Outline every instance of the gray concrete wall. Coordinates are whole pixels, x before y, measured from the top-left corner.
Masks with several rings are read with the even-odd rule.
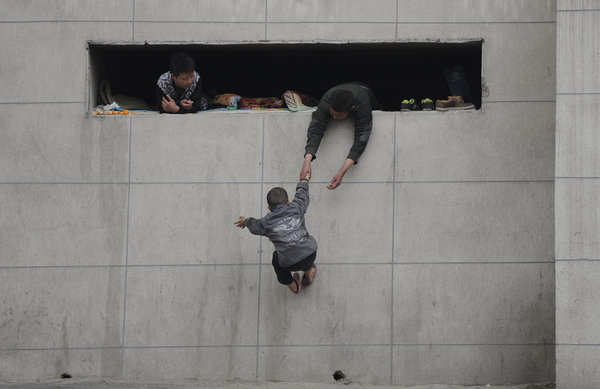
[[[0,116],[2,120],[0,168],[0,377],[18,380],[57,376],[66,371],[76,376],[266,380],[328,382],[334,370],[341,369],[357,382],[402,385],[437,383],[474,385],[541,381],[554,379],[554,184],[556,4],[553,0],[467,1],[267,1],[183,1],[175,8],[151,0],[75,1],[5,1],[0,1]],[[482,110],[459,112],[375,112],[373,136],[364,155],[333,193],[324,187],[340,166],[352,141],[351,122],[331,125],[313,165],[312,200],[307,217],[308,229],[320,242],[317,282],[296,297],[277,283],[270,265],[272,244],[233,227],[238,215],[262,216],[266,211],[265,194],[274,184],[292,191],[300,168],[310,112],[214,113],[182,116],[88,117],[86,41],[371,41],[459,40],[484,38],[482,72],[485,89]],[[594,180],[580,183],[592,197]]]
[[[600,266],[600,217],[598,205],[600,201],[600,91],[600,65],[600,1],[559,1],[557,21],[557,93],[556,216],[556,327],[557,388],[600,388],[600,370],[597,361],[600,356],[600,337],[597,330],[600,319],[600,311],[598,307]]]

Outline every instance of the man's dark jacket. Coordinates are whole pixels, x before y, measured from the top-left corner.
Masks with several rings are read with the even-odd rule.
[[[335,90],[342,89],[349,90],[353,96],[353,104],[354,108],[349,112],[349,116],[353,116],[355,121],[355,127],[354,142],[347,157],[356,163],[363,152],[368,142],[372,127],[372,111],[377,105],[375,97],[371,89],[364,84],[356,83],[346,83],[334,87],[328,90],[323,96],[320,101],[316,111],[312,115],[312,119],[308,128],[307,141],[305,149],[305,155],[310,153],[315,159],[317,150],[319,146],[329,121],[332,117],[330,113],[330,106],[331,96]]]

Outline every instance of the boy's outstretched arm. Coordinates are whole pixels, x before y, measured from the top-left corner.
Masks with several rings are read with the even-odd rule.
[[[265,235],[266,230],[263,224],[263,219],[257,219],[250,217],[241,216],[234,224],[243,230],[246,226],[250,232],[255,235]]]
[[[244,229],[246,226],[246,217],[242,216],[240,216],[239,220],[233,223],[236,225],[236,226],[242,229]]]

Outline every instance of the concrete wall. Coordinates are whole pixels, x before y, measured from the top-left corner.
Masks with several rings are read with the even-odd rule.
[[[600,388],[600,369],[597,362],[600,357],[600,337],[597,330],[600,319],[600,312],[598,304],[600,281],[600,216],[598,208],[600,197],[600,87],[599,71],[600,67],[600,1],[559,1],[557,21],[557,86],[556,227],[556,328],[557,388]]]
[[[295,0],[183,1],[175,8],[151,0],[74,1],[0,1],[0,116],[2,120],[0,158],[0,377],[14,380],[55,377],[66,371],[76,376],[312,381],[329,382],[334,370],[341,369],[356,382],[404,385],[439,383],[471,385],[534,382],[554,379],[554,180],[556,4],[553,0],[464,1],[301,1]],[[307,218],[308,227],[319,243],[317,283],[296,296],[277,283],[270,265],[272,244],[233,227],[238,215],[260,216],[266,212],[265,193],[276,184],[292,191],[299,171],[310,113],[213,113],[182,116],[88,117],[86,41],[356,41],[455,40],[484,38],[482,73],[485,92],[482,110],[459,112],[375,112],[372,138],[359,164],[351,169],[341,187],[331,193],[324,187],[341,164],[352,142],[351,122],[332,124],[313,164],[312,201]],[[562,181],[565,192],[576,182],[591,197],[594,180]],[[572,267],[569,261],[564,270],[586,271],[593,263]]]

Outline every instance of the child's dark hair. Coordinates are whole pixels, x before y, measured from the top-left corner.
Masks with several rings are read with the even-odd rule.
[[[280,204],[287,204],[288,202],[288,195],[285,189],[281,187],[275,187],[270,190],[267,195],[267,199],[268,205],[272,208]]]
[[[338,89],[333,92],[331,96],[330,106],[334,111],[339,112],[348,112],[351,110],[353,103],[353,97],[352,93],[348,90],[342,89]]]
[[[172,55],[170,59],[170,71],[174,76],[178,76],[183,73],[193,71],[195,70],[195,61],[187,54],[183,52],[179,52]]]

